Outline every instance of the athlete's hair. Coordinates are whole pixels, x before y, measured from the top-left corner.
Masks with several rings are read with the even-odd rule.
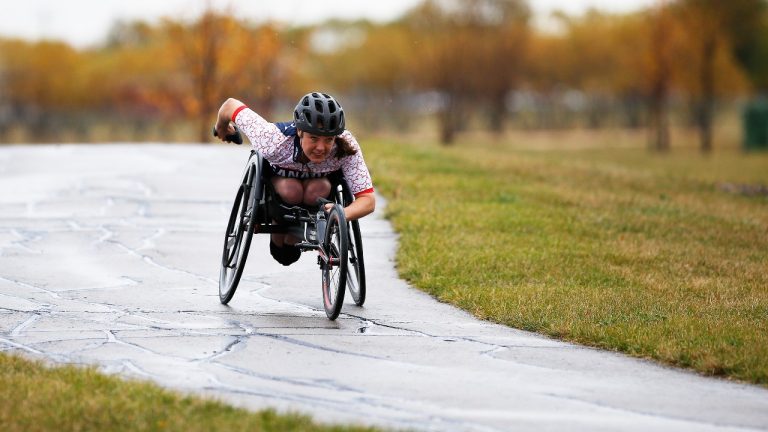
[[[353,148],[351,143],[345,138],[338,134],[335,138],[335,143],[337,147],[334,155],[338,160],[344,157],[353,155],[357,153],[357,149]]]

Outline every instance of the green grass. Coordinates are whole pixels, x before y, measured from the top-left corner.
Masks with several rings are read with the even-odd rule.
[[[297,414],[278,414],[271,410],[251,412],[206,399],[182,396],[148,383],[122,380],[116,377],[104,375],[91,368],[78,368],[71,366],[53,368],[6,353],[0,353],[0,423],[3,432],[58,431],[309,431],[375,431],[371,428],[336,426],[322,426],[312,422],[309,417]]]
[[[768,185],[768,154],[746,155],[727,149],[705,158],[692,148],[677,148],[669,155],[653,155],[645,150],[643,136],[612,133],[593,134],[578,132],[562,134],[517,134],[501,143],[485,138],[468,139],[448,148],[422,143],[366,142],[366,159],[374,175],[377,189],[389,198],[388,216],[401,236],[397,264],[401,276],[438,299],[456,305],[481,318],[575,342],[618,351],[692,369],[710,375],[724,376],[764,385],[768,384],[768,197],[727,192],[725,185]]]

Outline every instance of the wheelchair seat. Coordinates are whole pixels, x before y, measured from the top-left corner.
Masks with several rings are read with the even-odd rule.
[[[272,166],[266,159],[262,159],[262,176],[264,187],[264,191],[259,213],[265,216],[259,221],[268,224],[274,223],[291,225],[295,224],[297,208],[305,210],[308,213],[315,214],[319,209],[318,205],[297,204],[295,205],[285,203],[281,198],[274,188],[271,179],[276,176],[275,171]],[[331,183],[331,192],[325,198],[334,201],[335,192],[339,186],[345,184],[341,170],[328,173],[327,177]],[[293,216],[291,220],[286,220],[286,216]]]

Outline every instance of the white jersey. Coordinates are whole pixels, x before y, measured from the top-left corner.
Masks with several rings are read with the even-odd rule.
[[[272,166],[277,175],[285,177],[305,178],[322,177],[340,169],[347,182],[353,195],[358,196],[365,193],[373,192],[372,179],[363,158],[362,152],[358,143],[352,134],[347,129],[340,135],[356,150],[355,154],[338,158],[330,156],[321,163],[299,162],[299,158],[302,154],[295,125],[291,122],[279,123],[272,123],[267,121],[251,109],[244,106],[239,108],[233,113],[232,120],[237,126],[248,138],[253,148],[261,154]],[[337,147],[334,142],[330,151],[331,156],[335,153]]]

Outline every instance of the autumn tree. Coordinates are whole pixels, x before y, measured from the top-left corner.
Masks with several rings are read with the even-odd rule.
[[[696,123],[700,133],[700,149],[704,154],[712,151],[713,120],[716,97],[719,90],[737,87],[744,80],[739,80],[739,73],[734,66],[733,56],[740,57],[744,66],[757,61],[752,55],[755,45],[758,41],[754,39],[760,26],[766,19],[766,3],[760,0],[734,0],[727,2],[715,2],[708,0],[681,0],[677,10],[682,24],[689,36],[689,61],[696,75],[695,79],[688,89],[693,101]]]
[[[419,60],[412,49],[411,38],[406,29],[401,23],[377,25],[367,21],[330,21],[315,29],[311,36],[312,49],[308,57],[313,65],[310,70],[318,79],[320,87],[345,94],[344,104],[348,108],[353,107],[354,117],[368,128],[375,130],[393,124],[400,130],[408,129],[410,123],[407,102],[413,91],[412,72]]]
[[[197,119],[199,141],[209,141],[212,119],[218,106],[225,97],[236,95],[248,100],[254,107],[266,115],[275,91],[274,84],[278,78],[276,71],[279,47],[279,39],[274,28],[269,25],[253,29],[229,15],[220,14],[208,9],[193,25],[185,25],[180,22],[167,22],[171,43],[170,53],[176,53],[180,69],[189,79],[191,92],[184,105],[188,113]]]
[[[581,96],[580,112],[584,115],[585,124],[592,128],[599,128],[623,114],[623,123],[635,127],[639,126],[638,109],[638,100],[644,93],[640,63],[641,54],[646,47],[641,30],[643,25],[636,16],[607,14],[593,9],[581,16],[570,16],[560,13],[555,15],[560,29],[556,34],[538,34],[531,50],[531,71],[529,77],[539,91],[557,97],[562,92],[574,92]]]
[[[82,73],[83,56],[64,42],[46,41],[31,43],[15,40],[0,42],[0,73],[3,83],[3,89],[0,95],[0,105],[6,106],[9,112],[6,118],[29,126],[33,136],[54,135],[59,124],[55,120],[78,110],[82,100],[88,97],[88,83]]]
[[[176,69],[176,62],[170,47],[169,37],[163,25],[151,26],[142,22],[118,22],[113,27],[102,50],[94,55],[91,68],[97,92],[105,95],[111,111],[134,123],[135,135],[140,140],[148,124],[157,124],[164,130],[168,123],[187,115],[183,102],[189,92]]]
[[[650,148],[658,152],[668,152],[670,148],[669,115],[669,96],[672,83],[673,58],[675,54],[674,41],[675,24],[667,3],[661,0],[649,13],[650,23],[650,44],[647,57],[648,61],[646,73],[649,90],[649,108]]]
[[[0,124],[23,124],[51,132],[74,117],[104,120],[140,131],[194,118],[198,140],[208,141],[215,111],[224,97],[238,97],[267,117],[274,106],[282,108],[308,91],[319,88],[338,94],[364,126],[380,129],[394,121],[400,131],[406,128],[415,111],[434,110],[442,143],[451,143],[460,130],[480,118],[491,131],[500,132],[507,122],[510,95],[534,107],[526,114],[537,127],[567,127],[578,123],[597,128],[621,118],[621,125],[649,126],[651,149],[663,151],[669,148],[670,115],[677,100],[690,102],[705,153],[711,150],[716,103],[754,88],[768,90],[768,22],[765,0],[733,0],[725,3],[702,0],[664,0],[633,14],[609,14],[591,11],[579,16],[560,15],[560,32],[535,31],[529,24],[530,12],[524,0],[425,0],[396,22],[381,24],[365,21],[330,21],[316,25],[292,27],[246,22],[234,14],[209,10],[191,21],[167,19],[155,24],[140,22],[117,22],[102,46],[80,51],[60,42],[0,41]],[[149,132],[133,134],[132,139],[148,139]]]
[[[525,123],[529,126],[544,129],[560,127],[563,123],[560,118],[557,100],[559,92],[572,75],[568,58],[569,52],[564,34],[548,32],[539,32],[532,35],[528,45],[528,59],[524,72],[525,87],[527,91],[524,101],[522,95],[519,106],[515,108],[532,117]]]
[[[742,66],[753,89],[764,96],[768,91],[768,12],[765,8],[768,4],[764,1],[759,1],[748,20],[739,21],[735,22],[742,29],[734,35],[734,55],[738,64]]]
[[[455,18],[441,8],[436,2],[428,0],[408,14],[407,21],[416,49],[415,55],[418,59],[418,67],[414,69],[413,79],[416,86],[424,91],[437,91],[442,98],[440,110],[438,114],[441,143],[450,144],[454,141],[456,131],[466,115],[466,107],[470,102],[470,84],[468,78],[471,71],[469,56],[472,46],[467,29],[462,27]]]
[[[579,17],[560,16],[561,32],[553,36],[537,35],[532,46],[531,62],[536,73],[529,76],[543,94],[560,89],[574,89],[582,93],[589,126],[599,126],[607,110],[602,106],[610,106],[618,101],[623,106],[631,125],[639,124],[636,107],[643,100],[647,108],[647,121],[649,129],[649,147],[653,150],[663,152],[670,149],[670,116],[672,109],[672,94],[681,95],[695,101],[697,122],[707,143],[711,141],[712,114],[715,98],[731,95],[744,88],[744,79],[735,63],[722,29],[717,20],[704,20],[699,11],[675,2],[660,1],[644,11],[621,15],[609,15],[593,10]]]
[[[475,81],[474,86],[480,99],[488,108],[488,116],[490,129],[495,132],[503,132],[507,110],[507,100],[511,91],[519,86],[527,60],[530,29],[528,25],[530,14],[526,3],[521,1],[497,1],[475,0],[469,2],[463,7],[467,8],[465,17],[469,25],[473,27],[477,38],[475,50],[477,65],[489,73],[480,73],[476,71],[470,75]]]
[[[457,0],[437,3],[429,0],[409,13],[406,18],[414,41],[419,68],[414,71],[415,82],[423,89],[438,91],[442,97],[442,107],[438,114],[440,127],[440,140],[446,144],[452,143],[458,130],[466,123],[472,108],[482,103],[490,104],[493,114],[491,123],[494,129],[500,129],[506,110],[506,97],[518,78],[525,51],[525,39],[527,32],[528,9],[523,1],[511,0]]]

